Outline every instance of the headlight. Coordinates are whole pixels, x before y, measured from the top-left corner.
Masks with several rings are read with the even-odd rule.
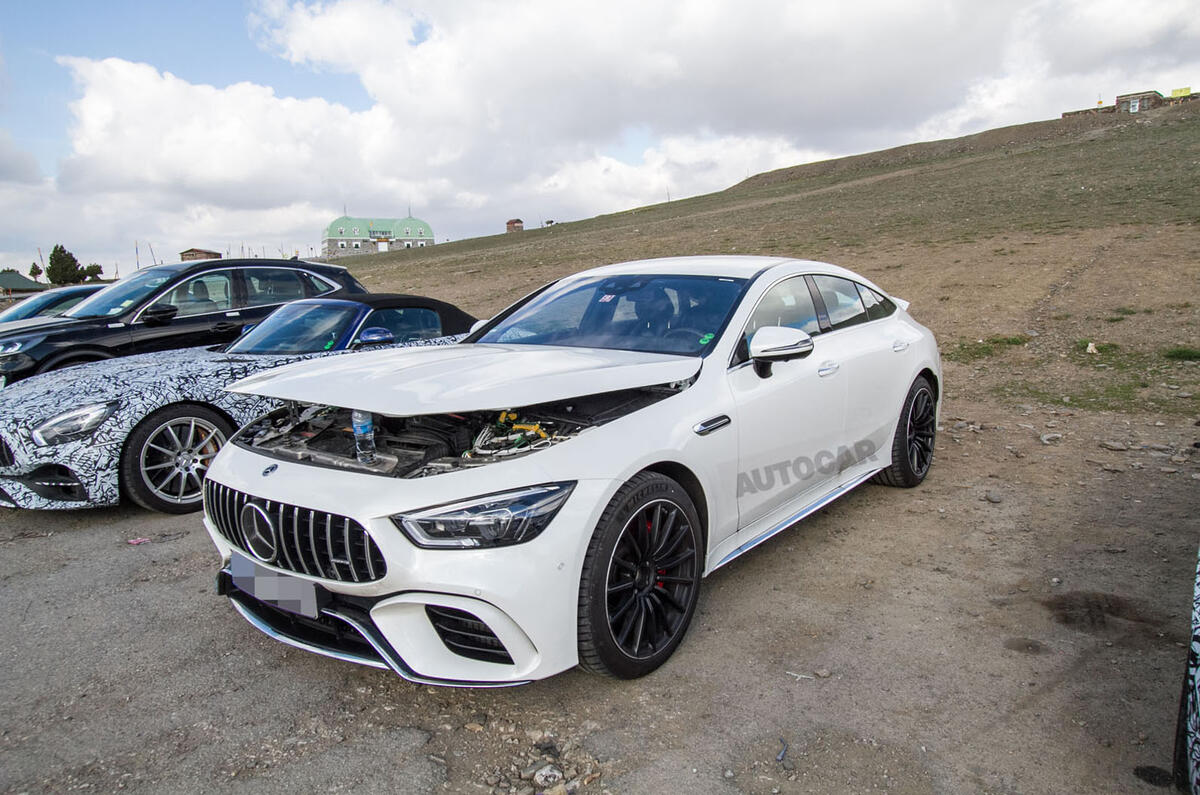
[[[574,481],[539,485],[392,516],[392,521],[418,546],[428,548],[473,548],[509,546],[529,541],[542,532],[565,502],[574,487]]]
[[[120,406],[118,400],[109,402],[93,404],[59,414],[41,423],[32,433],[33,440],[39,445],[47,446],[85,437],[92,432]]]
[[[45,339],[45,335],[39,336],[25,337],[0,341],[0,355],[5,355],[17,353],[28,349],[35,346]]]

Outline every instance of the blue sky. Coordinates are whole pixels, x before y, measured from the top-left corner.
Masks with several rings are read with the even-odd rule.
[[[0,124],[31,149],[45,173],[54,173],[57,160],[69,153],[69,142],[64,133],[71,120],[67,105],[77,96],[69,71],[54,61],[61,54],[99,59],[114,57],[151,64],[191,82],[223,86],[246,80],[271,86],[281,95],[302,97],[319,96],[334,99],[358,111],[369,107],[371,101],[355,75],[293,65],[264,50],[250,38],[247,21],[250,4],[228,0],[207,0],[203,2],[140,2],[136,0],[106,0],[102,3],[71,0],[5,3],[4,24],[0,31],[0,53],[4,57],[0,97]]]
[[[84,262],[131,263],[135,241],[168,259],[187,247],[308,254],[343,205],[356,215],[386,217],[412,212],[433,226],[437,241],[500,233],[507,218],[568,220],[721,189],[754,173],[815,160],[1046,118],[1128,91],[1200,85],[1200,19],[1193,0],[1003,0],[987,4],[948,4],[941,0],[845,0],[837,4],[764,0],[687,0],[653,5],[640,0],[511,0],[503,4],[481,0],[215,0],[207,2],[5,2],[0,49],[0,265],[26,268],[37,252],[62,242]]]

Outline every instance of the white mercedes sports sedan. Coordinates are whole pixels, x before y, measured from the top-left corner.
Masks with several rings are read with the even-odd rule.
[[[437,348],[377,351],[293,365],[243,379],[229,389],[284,401],[283,407],[246,425],[216,457],[205,482],[205,524],[223,559],[217,588],[253,626],[284,643],[336,658],[392,670],[413,682],[498,687],[545,677],[575,666],[624,679],[645,675],[666,661],[681,642],[695,610],[701,578],[867,480],[908,488],[922,482],[931,465],[941,388],[940,360],[932,333],[908,316],[907,303],[853,272],[820,262],[776,258],[704,256],[623,263],[578,273],[541,288],[480,326],[460,344]]]

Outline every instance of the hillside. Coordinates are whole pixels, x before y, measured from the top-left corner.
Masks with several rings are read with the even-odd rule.
[[[935,331],[948,358],[971,364],[963,381],[978,381],[995,356],[1015,371],[997,380],[983,378],[984,391],[1035,400],[1062,391],[1087,407],[1110,408],[1157,407],[1167,411],[1194,412],[1195,403],[1172,395],[1195,391],[1197,368],[1160,357],[1170,347],[1200,348],[1195,297],[1200,267],[1200,107],[1187,105],[1134,116],[1105,115],[1033,123],[760,174],[721,192],[550,227],[344,261],[370,288],[426,292],[454,300],[483,317],[546,281],[597,264],[647,257],[707,253],[771,254],[827,260],[865,273],[891,292],[913,301],[913,313]],[[1169,394],[1150,384],[1166,368],[1187,382]],[[1107,346],[1097,360],[1075,351],[1088,340]],[[987,345],[988,337],[1021,338],[1021,345]]]

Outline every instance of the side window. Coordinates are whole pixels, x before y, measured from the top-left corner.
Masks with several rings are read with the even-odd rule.
[[[866,322],[869,318],[855,283],[843,278],[817,274],[813,279],[823,300],[833,331]]]
[[[316,297],[331,292],[336,288],[332,287],[327,283],[320,279],[306,272],[298,271],[296,273],[302,284],[304,292],[304,297]]]
[[[405,342],[442,336],[442,329],[440,317],[434,310],[418,307],[373,310],[360,328],[380,327],[385,328],[392,332],[397,342]]]
[[[231,277],[229,271],[220,271],[201,275],[186,281],[175,288],[167,295],[165,302],[178,307],[177,317],[183,317],[233,309]]]
[[[247,306],[251,307],[278,304],[306,297],[306,291],[299,272],[282,268],[251,268],[244,273],[247,289]]]
[[[734,358],[734,364],[748,360],[749,340],[759,328],[770,326],[781,326],[799,329],[813,336],[821,333],[816,309],[807,284],[801,275],[788,279],[770,288],[758,302],[745,329]]]
[[[892,314],[895,309],[895,304],[885,297],[861,284],[857,284],[858,291],[868,314],[868,318],[872,321],[886,317]]]

